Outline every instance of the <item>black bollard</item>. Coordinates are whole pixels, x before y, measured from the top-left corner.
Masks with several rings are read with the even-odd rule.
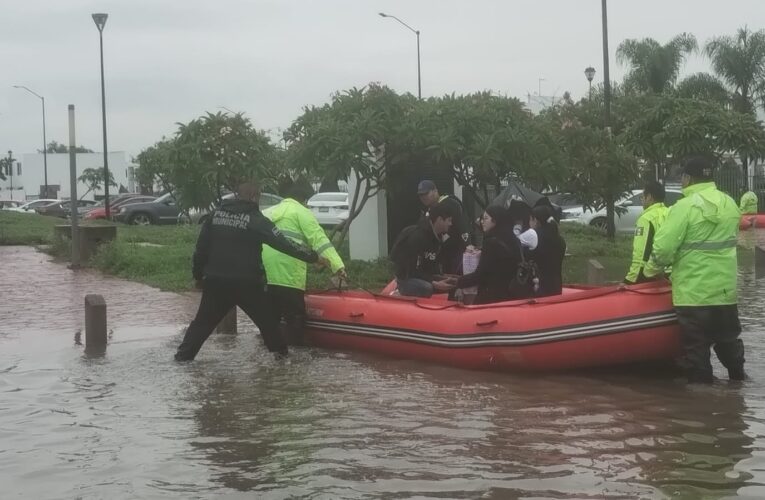
[[[107,338],[107,316],[106,303],[104,299],[101,295],[93,294],[85,295],[85,350],[87,354],[102,354],[106,352]]]

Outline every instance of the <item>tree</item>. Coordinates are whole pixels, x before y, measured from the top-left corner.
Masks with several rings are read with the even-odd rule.
[[[625,78],[624,84],[632,90],[639,92],[647,92],[659,94],[671,90],[678,78],[680,69],[687,56],[699,49],[696,39],[692,34],[683,33],[675,37],[664,45],[651,38],[645,38],[641,40],[633,39],[624,40],[617,49],[616,56],[619,63],[628,65],[631,69]]]
[[[0,180],[4,180],[3,181],[7,179],[6,174],[6,172],[10,170],[9,166],[9,162],[8,158],[0,158]]]
[[[170,140],[164,138],[152,146],[142,151],[136,158],[139,167],[136,171],[136,178],[143,191],[153,192],[156,184],[160,185],[164,191],[171,192],[175,189],[171,179],[170,157],[174,143]]]
[[[705,45],[705,52],[711,60],[713,70],[729,87],[732,91],[732,103],[733,109],[739,112],[754,115],[759,98],[765,107],[765,29],[754,32],[745,27],[738,30],[735,36],[725,36],[714,38]],[[750,158],[743,154],[741,158],[744,177],[748,181],[748,169]]]
[[[294,122],[285,135],[289,144],[289,160],[294,169],[303,169],[315,178],[355,179],[355,190],[350,195],[349,216],[339,230],[338,243],[344,240],[352,223],[361,212],[369,199],[386,187],[389,173],[405,166],[412,153],[411,118],[419,101],[408,93],[400,96],[386,86],[372,84],[360,89],[356,88],[334,94],[330,103],[317,107],[313,106],[304,109],[304,113]]]
[[[102,167],[98,168],[87,168],[83,170],[82,174],[78,177],[78,181],[84,183],[89,189],[79,198],[82,199],[92,191],[100,190],[103,186],[105,177],[105,169]],[[112,171],[109,171],[109,186],[118,186],[114,180]]]
[[[675,89],[675,93],[678,97],[713,102],[722,106],[726,106],[730,104],[732,97],[721,80],[707,73],[700,72],[687,77],[677,84]]]
[[[430,99],[421,108],[424,118],[414,121],[412,135],[417,139],[415,143],[427,152],[431,163],[448,165],[457,181],[470,193],[481,207],[485,208],[491,201],[487,187],[494,186],[496,192],[500,192],[502,182],[510,178],[518,178],[535,189],[543,189],[555,183],[560,177],[560,163],[553,137],[547,133],[547,129],[538,125],[519,100],[486,92],[462,96],[449,95],[436,99]]]
[[[588,124],[591,119],[592,109],[587,101],[576,104],[565,104],[555,107],[540,117],[559,137],[559,143],[567,167],[562,182],[582,200],[585,209],[599,210],[605,207],[607,212],[606,221],[607,235],[612,239],[615,235],[614,219],[617,208],[615,204],[623,194],[630,190],[639,177],[640,170],[638,160],[625,146],[621,135],[614,135],[600,126]]]
[[[625,134],[625,142],[633,153],[643,158],[648,162],[655,165],[678,164],[687,154],[706,153],[720,157],[727,152],[753,159],[765,158],[765,131],[754,116],[727,109],[713,102],[667,96],[645,99],[641,116],[634,120]]]
[[[54,140],[49,143],[46,148],[46,153],[68,153],[69,149],[67,145],[58,143]],[[88,148],[81,146],[75,146],[75,153],[94,153],[94,151]],[[38,150],[39,155],[43,153],[42,150]]]

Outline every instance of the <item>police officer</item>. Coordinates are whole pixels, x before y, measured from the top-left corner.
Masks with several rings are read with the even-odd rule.
[[[730,380],[743,380],[746,376],[744,370],[744,345],[739,337],[741,330],[737,307],[737,263],[736,250],[740,211],[734,200],[718,189],[712,179],[714,160],[706,156],[693,156],[684,163],[682,179],[684,196],[671,208],[663,225],[659,228],[654,242],[652,259],[657,266],[672,266],[673,300],[681,330],[684,353],[682,363],[690,383],[711,383],[713,379],[709,348],[713,346],[718,358],[727,369]]]
[[[461,274],[463,254],[469,243],[470,237],[470,227],[463,214],[463,208],[461,202],[455,197],[451,195],[441,195],[435,183],[431,180],[423,180],[418,185],[417,194],[424,207],[423,214],[426,219],[430,209],[440,204],[446,207],[452,218],[452,226],[444,237],[441,253],[441,260],[444,274]]]
[[[278,318],[285,321],[288,340],[293,344],[299,345],[303,343],[303,329],[305,321],[305,295],[307,267],[304,262],[276,250],[268,246],[263,246],[263,260],[268,282],[268,293]],[[343,262],[314,215],[304,204],[308,196],[307,190],[296,184],[290,190],[287,198],[276,205],[267,209],[263,212],[285,236],[297,244],[307,246],[329,262],[330,270],[342,279],[347,279]]]
[[[319,259],[315,252],[299,247],[286,238],[260,211],[258,205],[260,190],[255,182],[246,182],[239,186],[236,199],[224,200],[222,204],[204,224],[199,235],[193,259],[193,276],[202,291],[202,297],[196,316],[189,326],[175,356],[177,361],[188,361],[193,360],[205,341],[228,311],[238,305],[256,324],[269,351],[282,355],[287,354],[287,346],[279,330],[278,319],[269,303],[261,254],[262,244],[267,244],[275,249],[307,262],[315,262]]]
[[[758,196],[751,190],[744,193],[741,198],[740,203],[740,210],[743,215],[753,215],[758,213]]]
[[[665,187],[657,181],[650,181],[645,186],[642,196],[643,212],[637,220],[633,244],[633,252],[631,266],[625,279],[625,283],[632,284],[650,281],[660,275],[662,270],[651,265],[650,258],[656,233],[667,217],[668,209],[664,203],[665,197]]]

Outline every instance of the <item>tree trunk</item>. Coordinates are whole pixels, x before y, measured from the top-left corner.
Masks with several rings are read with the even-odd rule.
[[[606,202],[606,221],[607,225],[606,230],[607,236],[610,240],[615,238],[615,204],[613,198],[609,198],[605,200]]]

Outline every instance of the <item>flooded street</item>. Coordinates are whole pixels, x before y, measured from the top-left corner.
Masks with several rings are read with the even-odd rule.
[[[196,309],[198,297],[171,294],[89,272],[74,274],[28,247],[0,247],[1,275],[14,276],[15,289],[5,288],[0,307],[0,479],[2,498],[65,499],[78,498],[578,498],[765,498],[765,278],[756,279],[750,240],[740,250],[740,311],[747,351],[747,369],[753,381],[733,386],[723,380],[710,387],[690,387],[662,374],[616,372],[527,376],[471,372],[413,362],[307,348],[294,350],[289,361],[275,361],[262,345],[251,324],[240,317],[240,335],[212,335],[194,363],[178,364],[171,360],[184,328]],[[106,357],[89,359],[74,338],[83,325],[83,296],[98,292],[107,299],[111,337]],[[724,378],[724,370],[715,362],[716,374]]]

